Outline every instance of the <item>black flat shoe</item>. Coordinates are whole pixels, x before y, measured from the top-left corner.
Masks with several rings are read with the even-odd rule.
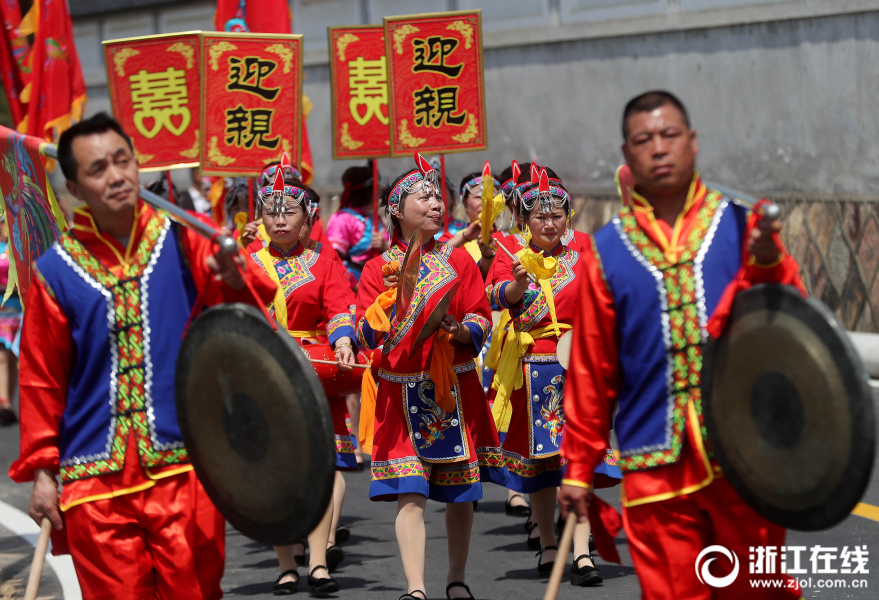
[[[405,595],[400,596],[399,600],[426,600],[426,593],[421,590],[414,590],[413,592],[404,594]],[[421,596],[416,596],[413,594],[421,594]]]
[[[326,553],[327,567],[330,572],[334,571],[343,561],[345,557],[343,550],[335,545],[327,549]]]
[[[344,544],[348,542],[350,538],[350,530],[347,526],[341,525],[337,527],[336,532],[335,539],[336,545]]]
[[[313,577],[314,573],[319,569],[326,569],[326,567],[319,565],[313,569],[309,574],[308,579],[309,593],[317,595],[324,595],[334,593],[339,591],[339,585],[337,581],[331,577],[323,578],[317,578]]]
[[[527,545],[528,549],[540,549],[540,539],[539,534],[535,537],[532,536],[533,531],[538,528],[536,523],[526,522],[526,531],[528,532]]]
[[[451,600],[451,597],[449,593],[451,589],[458,587],[465,589],[468,594],[468,596],[471,600],[475,600],[470,589],[467,585],[462,582],[454,582],[447,585],[446,589],[446,593],[447,599]]]
[[[545,563],[541,563],[539,558],[542,558],[543,553],[550,550],[558,550],[558,546],[554,545],[552,546],[548,546],[540,549],[536,555],[539,559],[537,568],[539,575],[546,575],[550,574],[553,568],[555,560]]]
[[[275,582],[273,586],[273,595],[290,595],[298,592],[299,576],[298,572],[295,570],[288,570],[281,574]],[[279,582],[287,575],[296,575],[296,580],[282,583]]]
[[[603,583],[603,576],[599,569],[594,564],[589,555],[581,555],[574,560],[570,572],[571,584],[575,586],[593,586]],[[588,559],[590,564],[582,566],[578,566],[581,559]]]
[[[531,508],[527,505],[523,505],[513,506],[511,503],[513,499],[517,497],[524,500],[524,497],[520,494],[515,494],[505,502],[505,512],[508,516],[523,517],[530,517],[531,513]]]
[[[10,425],[15,424],[18,420],[16,415],[10,407],[5,407],[0,407],[0,425]]]

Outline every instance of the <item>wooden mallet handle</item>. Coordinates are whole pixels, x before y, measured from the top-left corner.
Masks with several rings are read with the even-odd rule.
[[[320,364],[334,365],[338,366],[338,363],[334,361],[323,360],[319,359],[313,359],[309,358],[309,361],[313,363]],[[371,366],[367,364],[354,363],[356,364],[350,365],[355,368],[360,368],[367,369]]]
[[[516,257],[502,244],[498,242],[497,246],[504,251],[511,260],[515,262]],[[528,276],[531,281],[536,284],[538,283],[535,277],[529,273]]]
[[[572,509],[568,516],[562,535],[554,565],[552,570],[547,588],[544,596],[544,600],[556,600],[566,565],[569,552],[577,522],[577,515]]]
[[[25,600],[36,600],[51,532],[53,527],[48,517],[43,517],[39,537],[35,549],[24,597]]]

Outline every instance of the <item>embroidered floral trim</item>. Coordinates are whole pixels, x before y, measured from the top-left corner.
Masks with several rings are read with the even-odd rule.
[[[523,477],[531,478],[536,477],[548,472],[559,471],[565,463],[559,454],[550,457],[537,459],[529,459],[508,451],[504,451],[505,465],[510,473]]]
[[[109,458],[77,457],[64,461],[60,468],[62,483],[118,471],[123,468],[129,431],[133,430],[141,463],[145,467],[155,467],[186,462],[189,456],[181,444],[170,444],[167,450],[157,449],[153,442],[148,414],[146,365],[149,359],[145,354],[145,335],[141,280],[152,258],[153,252],[162,242],[170,227],[170,222],[157,212],[152,215],[145,228],[142,239],[127,268],[125,279],[119,279],[108,270],[69,232],[60,237],[58,251],[67,256],[76,267],[77,273],[97,283],[111,293],[113,323],[110,332],[110,338],[115,380],[110,383],[116,392],[111,421],[112,435]]]
[[[655,277],[661,277],[665,295],[663,325],[669,376],[668,392],[670,403],[670,438],[665,448],[646,451],[640,449],[628,450],[616,463],[623,472],[650,468],[676,462],[679,458],[683,442],[686,419],[686,404],[693,399],[704,439],[707,439],[701,405],[702,325],[706,320],[701,269],[700,264],[713,238],[709,233],[713,231],[726,205],[720,192],[711,191],[705,199],[677,261],[671,264],[658,246],[651,241],[638,224],[631,207],[624,207],[620,212],[621,235],[627,236],[636,251],[656,269]]]

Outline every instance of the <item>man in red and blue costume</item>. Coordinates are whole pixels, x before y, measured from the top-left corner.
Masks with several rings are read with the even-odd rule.
[[[594,236],[595,259],[585,264],[565,399],[567,425],[561,451],[568,464],[559,499],[563,514],[574,509],[581,518],[587,514],[593,470],[605,457],[612,415],[620,452],[617,464],[623,473],[623,523],[645,600],[676,600],[800,598],[799,589],[750,588],[749,581],[760,577],[744,572],[728,587],[711,588],[700,581],[694,563],[707,546],[720,545],[735,553],[742,565],[753,546],[784,546],[786,530],[762,518],[737,495],[712,457],[703,419],[700,389],[703,342],[720,332],[736,291],[754,284],[774,282],[802,287],[795,260],[785,253],[778,238],[780,223],[761,222],[755,212],[705,185],[694,168],[698,145],[683,104],[668,92],[650,92],[631,100],[623,118],[624,154],[635,185],[622,185],[623,205],[617,216]],[[712,575],[727,576],[734,566],[720,558],[711,565]]]
[[[21,451],[9,474],[17,482],[35,481],[28,513],[39,523],[45,517],[53,523],[55,552],[67,545],[72,556],[84,598],[219,598],[224,561],[224,521],[196,478],[183,443],[174,402],[175,363],[187,322],[198,297],[205,305],[226,302],[269,303],[276,286],[248,259],[215,254],[211,242],[178,225],[138,199],[138,169],[131,142],[117,122],[103,113],[68,128],[59,141],[59,162],[72,195],[86,203],[74,212],[74,225],[36,263],[37,278],[27,297],[21,344]],[[63,487],[59,495],[55,475],[60,474]]]

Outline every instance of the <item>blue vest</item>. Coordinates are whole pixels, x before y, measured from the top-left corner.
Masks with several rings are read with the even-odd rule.
[[[672,265],[637,224],[631,209],[627,207],[594,236],[597,252],[614,305],[619,346],[619,360],[622,376],[618,400],[619,410],[614,423],[621,450],[620,468],[624,471],[639,470],[677,462],[682,447],[688,402],[692,401],[703,429],[700,388],[703,344],[707,339],[706,324],[727,285],[734,279],[740,267],[747,210],[713,190],[708,193],[679,259]]]
[[[60,426],[60,461],[62,482],[122,471],[129,434],[136,441],[142,467],[156,467],[188,461],[176,415],[174,386],[176,361],[184,329],[195,298],[195,289],[179,240],[177,227],[154,212],[148,223],[125,280],[116,278],[68,231],[37,262],[38,272],[66,315],[71,328],[75,351],[75,360]]]

